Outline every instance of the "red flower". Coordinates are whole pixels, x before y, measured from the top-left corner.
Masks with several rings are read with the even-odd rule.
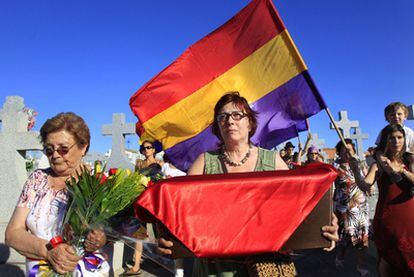
[[[113,168],[109,169],[109,176],[115,175],[117,171],[117,168]]]
[[[101,185],[105,183],[107,179],[107,176],[106,175],[101,173],[97,173],[97,177],[102,179],[100,179],[100,183]]]

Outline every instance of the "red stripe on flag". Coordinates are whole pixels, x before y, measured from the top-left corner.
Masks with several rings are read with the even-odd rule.
[[[142,87],[130,98],[130,105],[132,110],[138,117],[141,124],[188,96],[230,69],[285,29],[284,25],[270,0],[254,0],[226,23],[187,49],[181,56]]]

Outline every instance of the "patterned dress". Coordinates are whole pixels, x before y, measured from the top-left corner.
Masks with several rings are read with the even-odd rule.
[[[355,178],[348,163],[341,163],[336,165],[338,172],[338,176],[335,182],[334,205],[334,211],[338,218],[339,227],[340,245],[345,246],[350,243],[354,246],[368,246],[370,221],[369,220],[369,207],[367,199],[367,194],[359,189],[359,188],[355,182]]]
[[[68,199],[68,193],[66,189],[58,190],[51,189],[48,182],[48,177],[52,172],[50,168],[43,170],[37,170],[33,172],[24,185],[23,189],[17,204],[17,207],[28,208],[30,211],[26,219],[26,228],[34,235],[45,240],[49,240],[55,236],[62,234],[63,222]],[[96,275],[92,272],[86,270],[82,261],[82,259],[79,263],[82,273],[77,270],[73,276],[102,276],[106,276],[109,271],[109,264],[105,261],[99,271]],[[28,275],[32,267],[39,264],[39,260],[34,260],[27,258],[26,261],[26,271]],[[101,258],[100,254],[96,254]]]

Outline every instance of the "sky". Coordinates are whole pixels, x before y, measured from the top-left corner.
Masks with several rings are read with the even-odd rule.
[[[35,109],[38,113],[34,130],[38,130],[46,120],[60,112],[72,111],[82,116],[90,127],[92,139],[89,152],[105,152],[111,148],[111,137],[103,136],[101,130],[102,125],[111,123],[113,113],[125,113],[127,122],[137,122],[129,107],[129,98],[146,82],[176,59],[188,47],[227,21],[250,1],[245,0],[173,1],[145,0],[87,0],[65,1],[61,0],[19,1],[0,0],[0,106],[9,95],[23,96],[26,107]],[[330,1],[326,0],[274,0],[275,5],[307,65],[315,83],[336,120],[340,110],[347,110],[350,120],[359,120],[362,132],[369,135],[369,139],[364,141],[364,149],[372,146],[378,133],[386,124],[383,114],[384,107],[391,102],[400,101],[408,105],[414,105],[414,0],[383,1],[375,0]],[[329,129],[329,118],[323,110],[310,119],[310,129],[324,139],[327,147],[333,147],[338,140],[336,133]],[[127,136],[127,147],[138,149],[138,136]],[[410,120],[405,124],[414,129],[414,121]],[[301,142],[305,140],[306,133],[302,133]]]

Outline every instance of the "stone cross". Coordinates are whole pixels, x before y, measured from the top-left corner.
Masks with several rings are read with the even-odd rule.
[[[4,232],[8,222],[14,209],[23,186],[27,178],[25,155],[27,150],[38,150],[43,149],[39,139],[39,132],[28,131],[28,117],[27,113],[23,112],[24,104],[24,98],[17,96],[7,96],[3,107],[0,111],[1,130],[0,133],[0,192],[1,197],[0,206],[0,244],[4,242]],[[23,257],[12,251],[8,262],[21,262]]]
[[[98,152],[93,152],[91,153],[87,153],[84,158],[84,161],[92,166],[94,166],[94,162],[97,160],[103,161],[102,162],[104,165],[106,162],[107,157],[103,154]]]
[[[357,127],[355,129],[354,127],[354,132],[349,138],[356,140],[356,152],[358,156],[361,160],[365,159],[363,147],[363,139],[367,139],[369,138],[368,134],[363,134],[361,130],[361,128]]]
[[[125,123],[125,114],[121,113],[114,113],[112,118],[112,124],[107,124],[102,126],[102,135],[112,135],[112,148],[110,157],[108,159],[106,167],[107,169],[112,168],[127,168],[133,170],[134,166],[130,161],[125,154],[125,136],[135,134],[135,123]]]
[[[312,133],[312,138],[310,142],[310,146],[313,146],[318,148],[319,152],[323,157],[325,160],[326,161],[328,157],[327,153],[323,150],[325,146],[325,139],[321,139],[319,138],[317,133]]]
[[[350,121],[348,118],[347,111],[340,111],[339,114],[339,121],[335,121],[335,122],[337,126],[341,131],[345,139],[346,138],[350,138],[351,134],[350,130],[352,129],[350,128],[355,128],[359,127],[359,121]],[[331,122],[330,125],[330,129],[335,129],[333,124]]]
[[[312,133],[312,138],[310,142],[310,146],[312,146],[316,147],[320,150],[322,151],[322,150],[325,146],[325,141],[324,139],[320,139],[318,138],[318,134],[316,133]]]
[[[407,118],[409,120],[414,120],[414,105],[410,105],[412,106],[407,106],[408,110],[409,110],[409,114]]]

